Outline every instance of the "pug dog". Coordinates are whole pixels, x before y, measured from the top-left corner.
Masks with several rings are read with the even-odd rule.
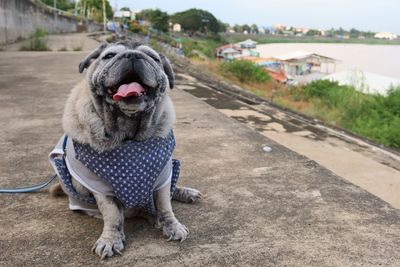
[[[203,197],[197,189],[176,186],[177,175],[179,174],[179,162],[171,158],[175,144],[172,129],[175,118],[174,107],[168,93],[174,86],[174,73],[168,59],[148,46],[132,41],[124,41],[110,44],[102,44],[85,58],[79,65],[80,74],[87,68],[86,79],[74,87],[66,103],[63,118],[63,127],[65,134],[50,155],[50,161],[60,178],[58,183],[51,187],[50,192],[55,195],[63,193],[68,194],[70,210],[84,210],[89,215],[103,218],[104,223],[103,232],[91,249],[103,259],[117,254],[121,254],[124,248],[125,237],[123,228],[124,218],[137,214],[137,210],[144,210],[153,215],[157,226],[163,229],[163,234],[170,240],[184,241],[188,235],[188,229],[175,218],[171,205],[171,198],[186,203],[195,203]]]

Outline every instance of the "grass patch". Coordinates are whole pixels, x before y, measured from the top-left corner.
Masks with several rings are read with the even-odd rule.
[[[48,33],[45,30],[38,28],[31,34],[28,44],[21,46],[20,49],[22,51],[50,51],[50,49],[47,44],[48,41],[47,38]]]
[[[268,81],[271,79],[269,75],[264,71],[262,67],[256,65],[249,61],[243,60],[233,60],[235,61],[228,62],[224,62],[221,66],[223,70],[232,74],[238,78],[240,82],[256,82],[260,83]]]
[[[221,41],[212,39],[201,39],[187,38],[183,38],[181,39],[183,50],[184,52],[187,57],[191,58],[195,57],[196,58],[204,56],[205,57],[209,59],[215,59],[215,49],[223,44]],[[201,56],[198,55],[203,55]]]
[[[72,47],[73,51],[82,51],[82,46],[74,46]]]
[[[231,34],[221,34],[228,42],[233,43],[240,42],[250,38],[262,44],[285,43],[330,43],[357,44],[380,45],[400,45],[400,40],[388,40],[368,38],[364,39],[358,39],[354,38],[346,39],[339,39],[331,37],[320,37],[304,36],[300,37],[296,36],[287,36],[257,35],[253,35]]]
[[[208,70],[214,76],[227,79],[261,97],[271,100],[276,104],[305,114],[335,126],[341,127],[359,135],[373,140],[386,146],[399,149],[400,147],[400,87],[391,89],[387,96],[365,94],[356,90],[350,86],[342,86],[337,83],[326,80],[315,81],[306,86],[288,87],[274,81],[268,79],[262,82],[257,82],[253,79],[248,79],[253,75],[248,73],[246,67],[243,73],[237,74],[237,71],[242,70],[242,66],[238,67],[233,67],[234,71],[229,71],[232,68],[230,64],[238,64],[233,62],[227,63],[220,63],[216,61],[206,61],[192,60],[194,64],[199,65],[203,68]]]
[[[57,51],[63,52],[68,51],[66,47],[65,46],[61,48]]]
[[[335,82],[321,80],[323,81],[315,81],[303,88],[304,97],[310,101],[314,107],[313,114],[309,114],[347,129],[353,132],[385,145],[395,148],[400,148],[400,87],[391,89],[387,96],[379,95],[369,95],[359,92],[350,86],[342,86]]]

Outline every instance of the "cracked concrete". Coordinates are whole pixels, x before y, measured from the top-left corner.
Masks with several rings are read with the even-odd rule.
[[[207,81],[188,79],[186,74],[178,74],[178,83],[186,91],[216,108],[224,114],[238,121],[259,132],[265,136],[319,163],[336,174],[361,187],[381,198],[396,208],[400,208],[400,171],[399,167],[400,159],[398,155],[380,149],[359,140],[352,140],[343,138],[331,129],[324,127],[307,123],[268,105],[250,105],[225,94],[222,94],[206,85]],[[185,86],[197,84],[197,89],[187,90]]]

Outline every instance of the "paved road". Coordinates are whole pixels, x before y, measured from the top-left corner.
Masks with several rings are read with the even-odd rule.
[[[176,136],[178,145],[176,155],[182,162],[181,184],[198,188],[206,194],[205,200],[197,205],[173,204],[176,215],[190,230],[190,238],[182,243],[165,242],[161,233],[141,218],[126,221],[126,249],[124,255],[104,262],[104,265],[121,266],[217,266],[400,266],[400,212],[373,195],[339,177],[311,160],[292,151],[223,114],[214,108],[186,92],[182,84],[171,92],[177,111]],[[46,156],[61,134],[61,116],[64,102],[71,87],[82,77],[77,71],[77,65],[85,53],[22,53],[1,52],[0,57],[0,163],[0,182],[2,186],[16,186],[39,182],[51,171]],[[0,195],[1,214],[0,225],[0,265],[9,266],[40,265],[98,266],[100,260],[89,252],[101,231],[102,225],[100,220],[67,210],[67,198],[52,198],[44,191],[35,194],[13,195]],[[273,148],[269,153],[263,152],[264,145]]]

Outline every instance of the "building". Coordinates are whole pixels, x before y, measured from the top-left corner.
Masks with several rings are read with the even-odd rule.
[[[215,54],[217,58],[230,59],[233,57],[242,53],[242,49],[239,46],[231,44],[227,44],[219,47],[215,49]]]
[[[292,75],[303,75],[308,74],[312,72],[317,72],[324,73],[328,74],[336,71],[336,64],[338,60],[311,52],[300,51],[296,51],[291,53],[279,56],[274,57],[274,59],[283,64],[284,69],[287,74]]]
[[[126,18],[131,18],[131,11],[116,11],[116,13],[115,11],[113,15],[114,17],[115,18],[121,18],[119,19]]]
[[[238,46],[240,46],[240,48],[245,49],[249,49],[256,48],[257,44],[257,42],[250,39],[248,39],[242,42],[237,43]]]
[[[181,32],[182,29],[180,24],[176,23],[177,24],[173,24],[172,29],[173,32]]]
[[[273,71],[279,74],[279,76],[282,76],[282,70],[286,77],[286,82],[293,84],[305,84],[310,82],[321,78],[327,75],[336,71],[336,65],[339,61],[335,59],[314,53],[302,51],[297,51],[287,54],[273,57],[266,62],[262,64],[266,69]]]
[[[302,27],[295,27],[294,30],[294,32],[303,34],[307,34],[307,31],[308,33],[310,29]]]
[[[383,39],[392,40],[397,39],[398,36],[395,34],[388,32],[380,32],[375,34],[374,38],[379,39]]]
[[[226,48],[220,51],[220,57],[224,58],[226,60],[232,60],[237,56],[241,54],[241,52],[233,48],[229,47],[230,48]]]
[[[283,30],[285,27],[284,25],[280,24],[275,24],[271,27],[273,27],[275,31]]]

